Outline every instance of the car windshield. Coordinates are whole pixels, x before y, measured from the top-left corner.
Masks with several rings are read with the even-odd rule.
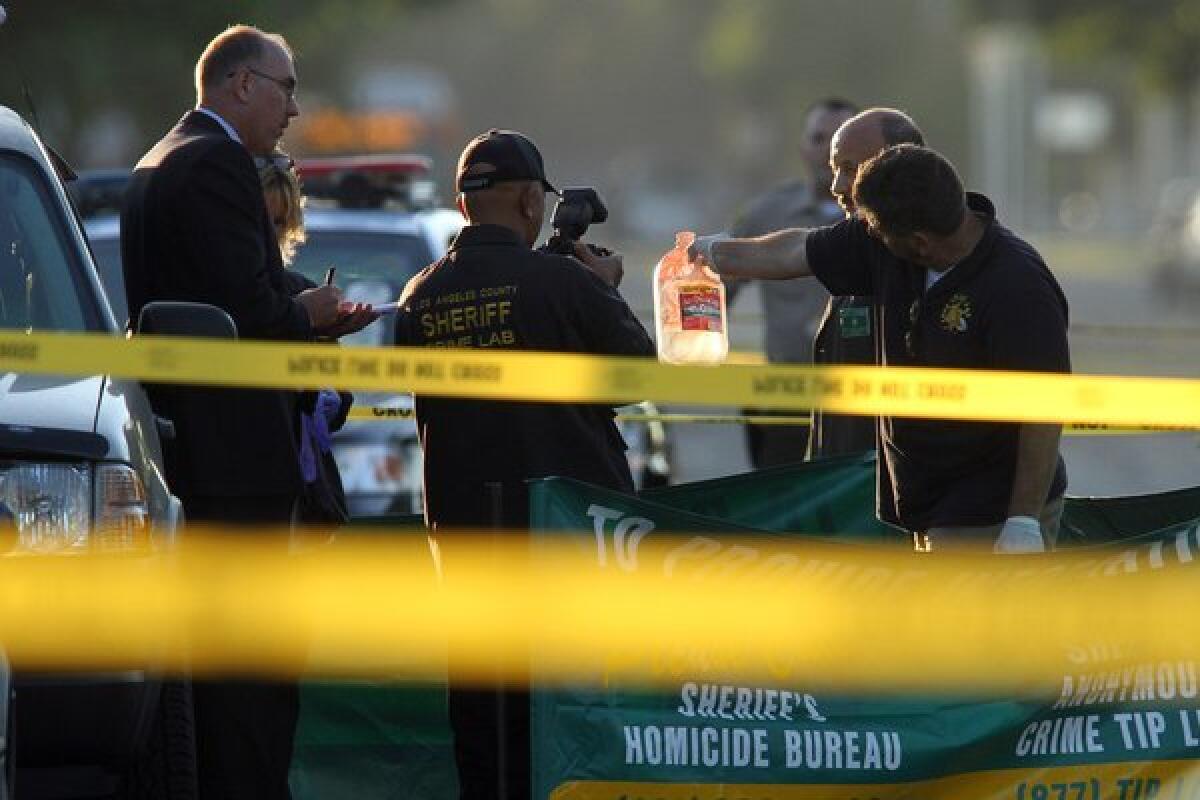
[[[317,283],[322,283],[329,266],[337,266],[335,283],[342,288],[347,300],[377,304],[395,301],[410,277],[433,261],[434,257],[427,242],[419,235],[398,233],[311,231],[307,232],[307,241],[298,249],[292,267]],[[386,316],[362,331],[342,338],[342,344],[371,346],[389,344],[393,341],[394,317]]]
[[[0,330],[84,332],[105,330],[104,318],[91,284],[85,277],[87,267],[69,238],[69,224],[61,206],[53,202],[45,174],[23,157],[0,155]]]
[[[123,282],[119,239],[109,238],[98,239],[92,238],[91,244],[102,286],[108,298],[115,316],[119,323],[124,324],[128,315]]]

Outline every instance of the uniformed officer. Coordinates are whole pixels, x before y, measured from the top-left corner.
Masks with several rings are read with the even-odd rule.
[[[696,247],[722,275],[776,279],[814,275],[834,294],[870,294],[876,297],[883,365],[1058,372],[1069,372],[1068,307],[1063,291],[1037,251],[997,222],[994,205],[983,195],[965,192],[953,165],[931,149],[905,144],[889,147],[861,166],[852,188],[857,215],[835,226],[813,229],[791,229],[755,239],[699,238]],[[962,422],[884,417],[880,419],[880,517],[912,531],[918,550],[989,549],[1003,553],[1041,551],[1055,542],[1067,476],[1058,449],[1062,426],[1026,423]]]
[[[832,171],[831,192],[846,217],[856,214],[852,189],[859,167],[886,147],[903,143],[925,145],[923,134],[907,114],[893,108],[871,108],[852,117],[838,128],[831,141],[829,160]],[[856,364],[869,365],[879,363],[878,318],[873,297],[866,295],[838,295],[830,298],[813,341],[813,363],[820,365]],[[872,417],[828,413],[817,408],[813,413],[812,433],[809,441],[808,458],[825,458],[859,453],[876,448],[876,420]],[[881,506],[887,503],[886,492],[881,499]]]
[[[416,275],[403,291],[395,341],[401,345],[533,350],[651,357],[655,351],[652,341],[616,289],[623,274],[622,257],[575,244],[575,258],[532,250],[542,226],[546,193],[556,191],[546,179],[542,157],[530,139],[512,130],[491,130],[474,138],[465,148],[457,165],[457,205],[468,221],[446,256]],[[612,406],[416,397],[416,416],[424,457],[425,517],[439,551],[443,575],[453,581],[455,552],[452,528],[494,525],[517,529],[528,526],[528,479],[562,475],[612,489],[633,492],[633,482]],[[528,692],[468,688],[451,676],[449,706],[462,799],[530,797]]]

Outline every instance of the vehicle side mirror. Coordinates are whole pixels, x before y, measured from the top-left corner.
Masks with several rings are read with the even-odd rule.
[[[171,301],[155,301],[146,304],[139,314],[136,333],[237,339],[238,335],[236,324],[227,312],[213,305],[200,303]]]

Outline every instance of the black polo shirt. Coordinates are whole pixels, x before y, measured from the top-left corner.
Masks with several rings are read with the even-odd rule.
[[[436,346],[584,353],[650,357],[656,352],[652,341],[618,292],[574,258],[534,252],[505,227],[481,225],[464,228],[445,257],[412,278],[403,292],[396,330],[397,345]],[[490,523],[490,500],[485,484],[496,481],[504,486],[504,520],[507,525],[524,525],[528,514],[525,480],[550,476],[571,477],[616,490],[634,491],[623,440],[614,422],[615,413],[610,406],[416,397],[416,416],[424,454],[426,517],[435,526],[481,526]]]
[[[926,290],[927,269],[898,259],[868,232],[864,223],[856,218],[811,232],[807,245],[807,258],[813,273],[834,295],[875,294],[883,365],[1058,372],[1071,371],[1067,334],[1068,305],[1059,285],[1035,249],[995,221],[995,208],[985,196],[968,193],[968,208],[986,219],[986,230],[973,252]],[[925,420],[884,417],[879,424],[881,446],[880,483],[890,482],[892,492],[881,491],[880,518],[916,531],[939,526],[999,524],[1007,517],[1017,455],[1018,424]],[[1067,481],[1061,457],[1047,500],[1063,494]]]

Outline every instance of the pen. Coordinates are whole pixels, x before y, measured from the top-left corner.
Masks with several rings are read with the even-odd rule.
[[[336,266],[332,266],[328,268],[325,277],[325,285],[329,286],[333,284],[334,277],[336,272]]]

